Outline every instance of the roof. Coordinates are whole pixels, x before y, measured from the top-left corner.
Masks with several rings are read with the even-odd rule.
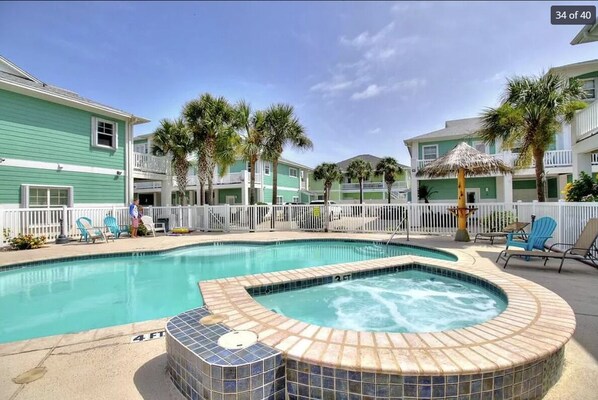
[[[409,138],[404,141],[406,145],[413,141],[429,141],[441,138],[454,138],[463,137],[474,134],[477,131],[482,127],[481,118],[477,117],[469,118],[445,121],[445,128]]]
[[[586,73],[591,72],[598,70],[598,59],[594,59],[560,66],[554,67],[549,70],[551,72],[569,76],[575,76],[582,75]]]
[[[574,38],[570,43],[571,45],[575,45],[593,42],[598,41],[598,22],[593,24],[585,25]]]
[[[134,115],[128,112],[111,107],[83,97],[74,92],[55,86],[45,83],[21,69],[4,57],[0,56],[0,87],[13,91],[41,98],[58,103],[65,104],[77,108],[92,109],[98,113],[109,114],[129,119],[135,124],[149,122],[149,120]]]
[[[369,154],[361,154],[342,161],[336,163],[339,168],[343,171],[345,171],[350,163],[354,160],[358,159],[362,159],[370,164],[374,169],[377,164],[382,158]],[[411,167],[398,163],[404,169],[408,169]]]
[[[310,171],[314,169],[313,168],[296,162],[284,158],[280,158],[279,160],[279,164],[282,163],[295,167],[302,168],[300,169],[305,169]]]

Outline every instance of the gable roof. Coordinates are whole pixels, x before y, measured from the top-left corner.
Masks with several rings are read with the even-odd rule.
[[[479,117],[472,118],[469,118],[445,121],[445,128],[409,138],[403,141],[406,145],[414,141],[430,141],[443,138],[447,139],[452,138],[457,138],[472,135],[482,127],[481,118]]]
[[[350,163],[354,160],[358,159],[362,159],[370,164],[375,169],[376,165],[382,158],[369,154],[361,154],[363,155],[358,155],[342,161],[336,163],[339,168],[343,171],[345,171]],[[411,167],[405,165],[398,163],[403,169],[407,169]]]
[[[61,104],[119,118],[124,118],[129,120],[134,124],[145,123],[150,121],[132,114],[97,102],[83,97],[74,92],[45,83],[26,72],[5,58],[0,55],[0,88]]]

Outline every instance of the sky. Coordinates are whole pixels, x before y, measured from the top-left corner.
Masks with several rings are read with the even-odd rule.
[[[359,154],[394,157],[408,166],[410,157],[403,139],[443,128],[446,120],[478,116],[485,108],[497,105],[507,77],[542,73],[551,67],[598,58],[598,43],[573,46],[569,43],[582,26],[550,25],[550,7],[556,2],[220,2],[107,2],[0,2],[0,54],[44,82],[65,88],[97,101],[152,120],[135,128],[135,135],[152,132],[163,118],[177,118],[186,102],[207,91],[235,102],[243,98],[258,110],[276,103],[290,103],[314,144],[314,149],[305,153],[287,148],[284,157],[313,167],[322,162],[337,162]]]

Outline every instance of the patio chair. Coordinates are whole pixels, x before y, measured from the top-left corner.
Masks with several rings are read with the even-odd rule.
[[[491,244],[493,244],[496,238],[507,238],[509,233],[525,233],[524,230],[529,224],[528,222],[517,222],[510,224],[506,225],[500,232],[485,232],[476,234],[474,241],[475,244],[479,240],[490,240]]]
[[[90,218],[79,218],[77,222],[80,222],[87,234],[86,242],[89,242],[91,239],[93,244],[98,239],[102,239],[107,243],[110,236],[114,242],[114,235],[110,232],[104,232],[102,228],[98,227],[93,227],[90,222]]]
[[[85,240],[87,243],[88,237],[88,235],[86,230],[81,221],[84,220],[90,225],[91,225],[91,219],[86,217],[80,217],[80,218],[76,220],[76,224],[81,234],[79,241]]]
[[[119,238],[121,234],[125,233],[129,233],[128,229],[126,230],[121,229],[121,228],[118,224],[116,218],[112,216],[106,216],[104,219],[104,224],[113,235],[117,238]]]
[[[598,249],[596,246],[596,241],[598,237],[598,218],[593,218],[588,221],[577,240],[574,244],[560,243],[553,244],[548,248],[548,252],[540,251],[521,251],[507,250],[505,254],[505,269],[512,256],[537,257],[543,257],[545,266],[549,258],[561,259],[558,273],[561,272],[565,259],[574,259],[582,261],[585,260],[591,261],[594,266],[598,267],[596,255]],[[568,246],[569,248],[562,252],[554,251],[555,247],[561,247]]]
[[[556,226],[556,221],[549,217],[542,217],[535,221],[529,234],[513,232],[508,234],[505,250],[501,251],[498,256],[496,262],[501,258],[505,259],[506,253],[509,247],[519,247],[526,251],[531,251],[535,249],[543,251],[545,250],[545,244],[547,240],[551,238]],[[529,260],[528,255],[525,260]]]
[[[155,238],[156,234],[156,231],[160,231],[165,232],[165,224],[160,222],[158,222],[154,223],[153,218],[149,216],[146,215],[141,217],[141,222],[145,225],[149,232],[150,230]]]

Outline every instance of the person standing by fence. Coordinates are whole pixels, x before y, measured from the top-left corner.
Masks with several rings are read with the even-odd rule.
[[[139,203],[139,199],[134,199],[132,203],[130,204],[129,209],[129,213],[131,220],[131,229],[132,227],[131,237],[137,238],[138,237],[137,233],[139,225],[139,208],[138,210]]]

